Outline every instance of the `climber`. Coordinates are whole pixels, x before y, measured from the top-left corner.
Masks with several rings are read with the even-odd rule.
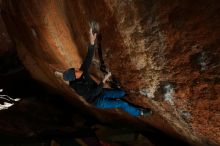
[[[70,68],[65,71],[63,73],[56,71],[55,70],[55,75],[64,79],[65,83],[66,83],[72,88],[81,96],[82,96],[90,103],[94,104],[96,107],[101,108],[120,108],[124,110],[126,112],[134,116],[150,115],[151,111],[150,109],[144,109],[138,108],[121,99],[119,99],[125,97],[125,93],[122,89],[118,88],[116,89],[108,88],[104,88],[104,85],[109,78],[110,78],[111,74],[109,71],[107,75],[106,74],[103,80],[98,84],[92,79],[88,71],[89,68],[91,64],[94,52],[95,41],[96,39],[97,33],[93,33],[95,32],[90,27],[89,37],[90,35],[90,43],[86,57],[83,63],[79,69],[75,68]]]

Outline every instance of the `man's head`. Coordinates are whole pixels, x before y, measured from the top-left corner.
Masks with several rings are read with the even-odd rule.
[[[71,68],[67,70],[63,73],[63,79],[66,81],[74,81],[76,78],[75,73],[75,69],[73,68]]]
[[[78,68],[71,68],[67,70],[63,73],[63,79],[66,81],[73,81],[80,78],[83,72]]]

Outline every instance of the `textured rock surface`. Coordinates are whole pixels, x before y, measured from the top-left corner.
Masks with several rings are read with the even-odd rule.
[[[0,17],[0,45],[1,43],[0,56],[1,56],[7,53],[8,53],[8,52],[13,50],[12,47],[13,49],[13,44],[6,30],[5,25],[1,16]]]
[[[85,54],[88,39],[88,22],[93,19],[97,20],[100,24],[103,38],[104,59],[111,70],[120,80],[123,86],[129,94],[128,99],[132,102],[143,107],[151,106],[155,110],[155,115],[151,118],[143,119],[143,121],[174,135],[179,134],[183,138],[193,144],[208,145],[220,145],[220,111],[219,107],[220,103],[219,93],[220,89],[220,50],[219,43],[220,29],[219,25],[220,21],[220,4],[218,0],[182,1],[172,0],[165,1],[147,0],[97,0],[93,3],[88,0],[77,1],[67,0],[42,1],[34,0],[27,1],[23,0],[8,0],[3,2],[3,15],[9,31],[15,40],[20,58],[35,79],[39,80],[68,95],[74,102],[79,103],[79,99],[83,102],[85,107],[88,108],[85,102],[73,94],[71,89],[65,86],[60,80],[56,79],[53,73],[54,68],[61,70],[71,67],[79,67],[82,59]],[[110,114],[104,116],[102,110],[95,114],[105,122],[113,122],[115,117],[106,119]],[[128,119],[134,122],[133,118]],[[125,117],[121,115],[120,119]]]

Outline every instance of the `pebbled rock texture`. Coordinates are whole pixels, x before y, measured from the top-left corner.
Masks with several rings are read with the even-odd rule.
[[[183,139],[194,145],[220,145],[220,92],[220,26],[220,2],[217,0],[197,0],[193,1],[187,0],[105,0],[98,0],[94,1],[84,0],[79,1],[65,0],[46,0],[42,1],[36,0],[6,0],[2,2],[3,13],[2,13],[9,32],[15,41],[18,53],[25,66],[30,72],[34,78],[64,93],[76,103],[82,101],[85,107],[89,106],[84,100],[73,94],[71,89],[64,85],[61,80],[57,79],[52,72],[55,70],[63,70],[69,67],[79,67],[85,55],[88,42],[88,25],[89,21],[94,20],[98,21],[101,27],[103,54],[105,62],[112,72],[121,82],[128,94],[127,99],[131,102],[140,106],[145,107],[150,106],[154,111],[154,116],[146,119],[140,119],[144,122],[152,125],[170,134]],[[101,111],[94,111],[99,118],[103,119],[104,122],[114,122],[113,117],[110,118]],[[101,76],[94,64],[92,73]],[[125,114],[116,111],[123,118]]]

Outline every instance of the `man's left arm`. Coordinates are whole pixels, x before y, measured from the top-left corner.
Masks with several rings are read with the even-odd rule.
[[[88,46],[88,50],[85,60],[84,59],[83,63],[80,68],[81,71],[86,72],[87,72],[92,62],[92,60],[94,53],[94,45],[90,45]]]
[[[90,45],[89,45],[87,54],[85,59],[83,63],[80,68],[81,71],[86,72],[87,72],[92,62],[92,60],[94,53],[95,42],[97,34],[95,33],[94,35],[91,28],[90,29],[90,34],[89,32],[90,40]]]

